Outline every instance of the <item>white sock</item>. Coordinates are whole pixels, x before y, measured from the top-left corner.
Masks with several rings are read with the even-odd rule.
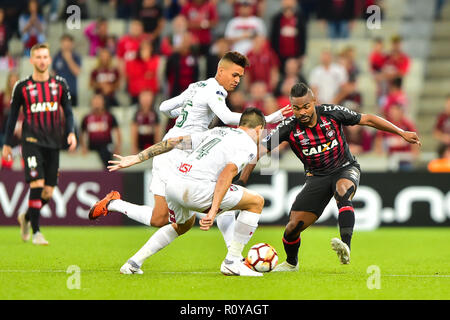
[[[260,214],[248,211],[241,211],[236,221],[234,229],[233,238],[230,245],[226,259],[231,260],[235,260],[240,258],[242,254],[243,249],[253,235],[258,225]]]
[[[233,238],[234,228],[236,219],[235,218],[235,213],[237,210],[235,211],[228,211],[224,212],[217,216],[216,221],[218,227],[222,234],[227,248],[231,245],[231,242]]]
[[[147,226],[151,226],[151,220],[153,211],[153,207],[142,205],[137,205],[118,199],[116,200],[111,200],[108,205],[107,209],[110,211],[116,211],[126,215],[130,218]]]
[[[143,247],[133,256],[129,259],[140,265],[138,266],[140,267],[146,259],[162,249],[170,244],[174,240],[178,237],[178,235],[173,226],[169,224],[162,227],[154,233]]]

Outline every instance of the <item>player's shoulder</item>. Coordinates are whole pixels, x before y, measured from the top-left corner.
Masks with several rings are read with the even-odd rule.
[[[281,121],[277,126],[277,128],[286,127],[287,127],[291,126],[295,124],[296,117],[295,116],[291,116],[291,117],[286,118]]]
[[[58,75],[55,75],[54,78],[56,82],[63,84],[67,86],[67,83],[66,79]]]
[[[30,75],[28,76],[27,76],[23,78],[16,81],[14,85],[14,88],[18,88],[22,86],[26,85],[27,82],[31,80],[32,80],[32,76]]]

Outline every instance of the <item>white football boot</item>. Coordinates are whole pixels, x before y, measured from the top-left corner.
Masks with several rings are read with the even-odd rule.
[[[342,264],[349,264],[350,262],[350,250],[347,244],[346,244],[341,240],[337,238],[332,238],[331,243],[332,249],[336,252],[341,263]]]
[[[49,245],[49,242],[46,240],[41,232],[36,232],[34,235],[33,233],[32,242],[35,245],[40,245],[45,246]]]
[[[120,274],[142,274],[144,273],[140,268],[134,261],[130,260],[128,260],[120,269]]]
[[[25,217],[26,213],[27,212],[24,212],[19,214],[17,219],[20,226],[21,236],[22,240],[25,242],[30,240],[30,228],[31,224],[30,221],[26,221]]]
[[[286,272],[299,271],[299,264],[298,262],[296,266],[292,265],[286,261],[284,261],[276,266],[271,272]]]
[[[239,260],[230,260],[226,259],[222,262],[220,270],[222,274],[226,275],[235,276],[251,276],[256,277],[263,276],[263,274],[262,273],[251,270],[246,264]]]

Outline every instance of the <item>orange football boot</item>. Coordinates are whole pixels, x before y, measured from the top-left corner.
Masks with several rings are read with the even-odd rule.
[[[94,220],[101,216],[102,215],[106,216],[109,212],[107,208],[108,205],[111,200],[116,200],[121,198],[119,192],[114,190],[109,193],[102,199],[96,202],[91,208],[89,212],[89,218],[90,220]]]

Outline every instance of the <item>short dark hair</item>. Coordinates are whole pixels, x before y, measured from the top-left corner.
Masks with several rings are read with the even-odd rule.
[[[250,128],[255,128],[260,125],[264,128],[266,123],[265,118],[265,117],[262,111],[256,108],[251,107],[244,110],[242,114],[239,122],[239,126],[242,126]]]
[[[310,88],[304,83],[297,83],[291,88],[290,95],[292,97],[302,97],[306,95],[310,90]]]
[[[74,37],[70,34],[68,33],[64,33],[61,37],[60,39],[61,41],[66,39],[71,41],[72,42],[74,41]]]
[[[397,88],[402,88],[403,79],[400,77],[395,77],[395,78],[391,80],[391,85]]]
[[[248,58],[240,53],[235,51],[230,51],[226,53],[225,54],[221,59],[222,60],[226,60],[234,63],[244,68],[249,66],[250,64]]]

